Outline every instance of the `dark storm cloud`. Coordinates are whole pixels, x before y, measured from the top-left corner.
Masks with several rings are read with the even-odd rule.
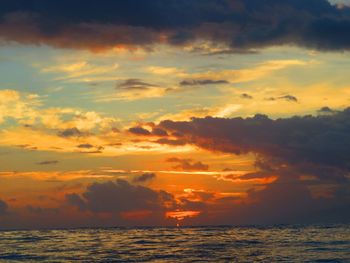
[[[350,222],[350,204],[349,185],[342,187],[334,193],[333,198],[314,198],[307,186],[294,179],[286,179],[282,178],[269,185],[264,190],[253,190],[248,192],[248,198],[253,201],[249,204],[243,204],[232,206],[225,216],[221,221],[239,224],[254,224],[303,223],[345,223]],[[343,193],[347,186],[346,194]]]
[[[243,52],[263,47],[279,45],[294,45],[325,50],[347,50],[350,46],[350,13],[348,7],[339,8],[324,0],[204,0],[200,1],[190,0],[146,1],[140,0],[118,1],[103,0],[99,1],[67,0],[57,1],[35,0],[3,0],[0,5],[0,37],[3,42],[13,41],[25,44],[44,44],[56,47],[98,50],[111,48],[116,46],[152,48],[153,44],[166,43],[172,45],[181,45],[191,43],[196,40],[204,40],[209,41],[213,44],[225,44],[228,50],[237,50]]]
[[[161,122],[158,126],[170,132],[177,132],[183,135],[181,139],[201,147],[215,151],[228,152],[238,154],[253,152],[262,157],[270,167],[281,165],[290,165],[292,169],[309,172],[314,171],[315,175],[321,177],[327,176],[319,171],[329,167],[328,177],[332,177],[331,169],[337,181],[341,180],[339,176],[345,180],[346,175],[350,170],[350,108],[330,115],[309,116],[297,116],[289,118],[273,120],[264,115],[257,115],[251,118],[234,118],[230,119],[209,117],[203,118],[194,118],[190,121],[176,122],[168,120]],[[265,164],[265,170],[269,167]]]
[[[225,80],[220,80],[202,79],[187,79],[185,80],[184,80],[179,83],[181,87],[182,86],[190,86],[205,85],[222,84],[228,84],[229,82]]]
[[[109,182],[95,183],[89,186],[81,196],[74,193],[65,195],[69,204],[76,206],[81,210],[89,210],[93,212],[114,212],[118,213],[122,212],[131,211],[143,210],[160,211],[165,209],[165,204],[174,202],[173,196],[165,191],[156,191],[146,187],[138,185],[133,185],[124,180],[119,179],[114,182],[110,181]]]
[[[156,178],[156,174],[152,173],[145,173],[134,177],[133,180],[134,183],[144,183],[152,180]]]
[[[0,216],[3,215],[7,214],[8,210],[8,206],[7,203],[1,200],[0,201]]]
[[[175,163],[178,163],[172,168],[178,169],[185,170],[183,171],[196,170],[204,170],[204,171],[208,170],[209,166],[201,162],[196,162],[190,159],[182,159],[174,157],[171,158],[169,158],[165,161]]]
[[[265,185],[262,189],[254,188],[247,191],[243,202],[233,203],[238,198],[232,199],[222,198],[214,200],[213,205],[207,204],[207,211],[212,211],[209,213],[216,213],[213,211],[219,211],[217,216],[213,221],[207,222],[208,218],[203,217],[196,218],[193,222],[197,221],[209,224],[235,224],[239,225],[262,224],[288,224],[327,223],[346,223],[350,222],[350,183],[345,181],[335,183],[334,181],[330,182],[324,178],[313,181],[308,181],[300,180],[299,175],[304,174],[294,170],[289,166],[281,165],[280,167],[269,169],[247,174],[238,178],[245,180],[264,178],[273,175],[279,175],[278,179],[272,183]],[[324,171],[325,174],[331,172],[328,176],[332,176],[332,170]],[[324,193],[325,195],[316,196],[315,193]]]

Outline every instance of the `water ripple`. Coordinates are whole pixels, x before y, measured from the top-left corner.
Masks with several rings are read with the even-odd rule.
[[[339,225],[337,226],[286,226],[264,227],[206,227],[172,228],[139,228],[129,229],[119,228],[59,230],[27,231],[0,231],[0,262],[70,262],[74,261],[83,262],[255,262],[350,262],[350,225]]]

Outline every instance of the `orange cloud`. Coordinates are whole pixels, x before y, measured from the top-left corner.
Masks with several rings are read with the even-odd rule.
[[[201,212],[199,211],[170,211],[166,212],[166,218],[172,218],[178,220],[184,220],[185,218],[189,218],[198,216]]]

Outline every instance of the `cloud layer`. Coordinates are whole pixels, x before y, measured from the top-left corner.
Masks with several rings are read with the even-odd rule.
[[[350,46],[350,40],[347,33],[350,27],[350,15],[349,8],[345,6],[334,6],[325,0],[269,0],[265,1],[253,0],[218,0],[190,1],[186,0],[155,1],[132,0],[127,2],[111,1],[88,2],[80,0],[72,2],[67,0],[56,2],[42,0],[36,1],[15,0],[17,1],[2,1],[1,8],[0,39],[4,42],[12,41],[24,44],[43,44],[61,48],[72,48],[98,50],[120,47],[132,48],[136,47],[151,48],[155,44],[190,45],[197,41],[203,41],[208,42],[215,46],[219,44],[226,46],[226,50],[235,50],[240,53],[248,50],[275,45],[296,45],[311,48],[327,50],[347,50]]]
[[[350,136],[350,109],[347,109],[330,115],[308,116],[297,116],[290,118],[273,120],[264,115],[255,115],[254,117],[244,119],[239,117],[230,119],[209,117],[203,118],[194,118],[188,122],[177,122],[169,120],[163,121],[159,124],[160,128],[164,129],[189,143],[195,144],[204,148],[237,154],[253,152],[265,157],[282,160],[280,161],[294,165],[301,163],[307,163],[317,165],[321,165],[341,169],[347,172],[350,168]]]
[[[132,211],[160,211],[165,209],[165,203],[169,201],[173,201],[173,196],[163,191],[158,192],[143,186],[133,185],[124,180],[119,179],[114,182],[110,181],[102,183],[95,183],[89,186],[85,192],[80,196],[76,194],[68,194],[67,199],[69,203],[76,206],[81,210],[89,210],[93,212],[111,212],[118,213]]]
[[[214,151],[237,154],[253,153],[256,157],[256,167],[258,172],[241,176],[239,180],[249,180],[253,178],[266,178],[277,175],[278,179],[263,190],[251,190],[246,198],[253,203],[230,207],[232,213],[237,213],[241,216],[235,215],[236,221],[240,217],[247,222],[255,223],[260,222],[302,222],[306,220],[314,221],[341,220],[350,220],[350,215],[346,212],[350,207],[350,185],[349,181],[350,165],[350,108],[340,111],[333,111],[329,113],[316,116],[298,116],[281,119],[271,119],[264,115],[259,115],[249,118],[194,118],[190,121],[177,122],[169,120],[163,121],[159,124],[160,128],[189,144],[193,144],[202,148]],[[284,207],[288,207],[289,211],[285,211]]]

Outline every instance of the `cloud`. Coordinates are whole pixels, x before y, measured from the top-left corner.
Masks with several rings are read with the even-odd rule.
[[[97,100],[102,102],[118,100],[136,100],[150,98],[155,98],[164,96],[169,90],[167,88],[159,86],[159,85],[146,82],[140,79],[130,78],[132,79],[127,79],[119,83],[117,83],[116,87],[117,93],[113,96],[107,95],[109,96],[102,96]]]
[[[323,50],[348,50],[350,45],[350,38],[346,37],[350,27],[350,21],[349,8],[344,5],[340,8],[324,0],[297,1],[293,0],[270,0],[266,1],[254,0],[247,1],[243,0],[234,1],[228,0],[179,1],[171,0],[165,4],[161,1],[148,2],[137,0],[125,2],[103,0],[99,5],[89,4],[81,0],[77,0],[73,5],[69,0],[64,0],[54,4],[44,0],[39,0],[35,6],[24,1],[6,1],[0,13],[1,20],[0,33],[2,42],[16,42],[24,44],[47,45],[60,48],[66,48],[89,49],[95,51],[116,48],[125,48],[132,49],[140,47],[150,50],[157,44],[167,44],[177,46],[183,46],[190,45],[197,41],[209,42],[214,47],[220,44],[226,46],[221,50],[237,50],[241,52],[245,52],[259,48],[280,45],[294,45]]]
[[[148,130],[142,127],[132,127],[128,129],[129,132],[134,134],[137,135],[143,135],[148,136],[146,135],[151,135],[151,132]]]
[[[43,128],[58,131],[62,136],[83,135],[80,133],[92,130],[103,130],[115,128],[117,120],[115,118],[107,117],[93,111],[84,111],[72,108],[43,108],[41,98],[39,95],[16,91],[17,90],[0,90],[0,124],[10,119],[14,120],[25,127],[30,128],[40,127]]]
[[[213,85],[224,84],[228,84],[229,82],[225,80],[220,80],[202,79],[187,79],[182,81],[178,84],[181,86],[190,86],[207,85]]]
[[[11,118],[17,120],[24,121],[24,120],[28,123],[34,121],[37,116],[37,111],[34,109],[40,105],[40,98],[35,94],[22,93],[15,90],[4,89],[0,91],[0,124]]]
[[[180,169],[186,171],[196,170],[199,171],[204,171],[208,170],[209,166],[201,162],[196,162],[190,159],[182,159],[174,157],[170,158],[169,158],[165,161],[169,162],[176,163],[178,164],[172,168],[176,169]]]
[[[269,60],[262,63],[256,64],[254,67],[241,69],[229,69],[203,72],[188,74],[187,78],[196,79],[209,79],[214,81],[216,80],[218,81],[225,80],[233,84],[254,81],[263,78],[276,71],[295,66],[303,66],[312,65],[314,61],[305,61],[296,59],[292,60]]]
[[[104,147],[102,146],[95,146],[91,144],[87,143],[85,143],[83,144],[77,145],[76,147],[82,150],[79,151],[79,153],[89,153],[87,154],[96,153],[102,153],[104,149]]]
[[[346,223],[350,222],[350,206],[349,183],[344,183],[334,188],[334,185],[326,190],[323,196],[317,196],[315,192],[311,189],[317,186],[305,181],[300,181],[297,176],[291,174],[290,169],[281,169],[279,172],[279,178],[271,183],[267,183],[264,187],[251,189],[247,191],[245,197],[235,197],[235,196],[211,198],[202,211],[202,215],[188,222],[190,224],[195,222],[203,224],[227,224],[248,225],[255,224],[264,225],[279,224],[283,223],[285,224],[330,223]],[[265,176],[274,174],[276,171],[264,172],[258,173],[253,173],[247,176],[250,178],[264,178]],[[323,190],[327,185],[323,182],[318,186]],[[216,214],[212,219],[207,215]],[[327,192],[333,187],[333,191]]]
[[[34,150],[57,151],[65,151],[76,152],[76,145],[84,144],[103,145],[110,142],[106,135],[111,136],[117,131],[117,119],[113,117],[109,117],[93,111],[84,111],[77,108],[47,108],[43,107],[40,96],[33,94],[11,90],[0,90],[0,123],[7,125],[7,129],[0,130],[1,135],[0,144],[12,147],[17,146],[25,149]],[[100,145],[95,147],[100,149]]]
[[[74,193],[65,195],[69,204],[76,206],[81,210],[88,210],[97,213],[109,212],[116,213],[141,210],[142,211],[146,210],[153,211],[162,211],[166,208],[167,204],[172,204],[174,200],[172,195],[163,191],[155,191],[146,187],[137,185],[133,185],[124,180],[118,179],[115,182],[111,181],[99,183],[94,183],[88,187],[84,193],[81,196]]]
[[[7,214],[8,210],[8,206],[7,203],[2,200],[0,200],[0,216]]]
[[[350,107],[341,111],[336,111],[329,114],[298,116],[287,118],[271,119],[264,115],[258,115],[248,118],[194,118],[189,121],[174,121],[168,120],[160,122],[158,126],[175,135],[180,134],[179,139],[208,150],[236,154],[245,154],[252,153],[256,156],[255,167],[258,171],[241,176],[233,176],[225,179],[261,182],[266,187],[252,189],[247,192],[247,198],[235,204],[229,201],[216,202],[208,211],[219,209],[223,210],[222,218],[216,218],[214,222],[241,224],[256,224],[322,222],[350,222],[350,214],[347,208],[350,204],[349,180],[350,164]],[[207,220],[199,217],[195,220]]]
[[[243,105],[239,104],[219,104],[218,106],[204,107],[200,107],[185,109],[173,114],[170,113],[168,114],[163,115],[158,118],[159,121],[163,120],[167,120],[167,119],[176,121],[189,120],[193,117],[204,117],[208,116],[221,117],[229,117],[234,114],[237,114],[237,111],[241,109]]]
[[[216,217],[215,222],[234,224],[263,224],[286,223],[325,222],[350,222],[350,190],[349,174],[350,170],[350,136],[350,108],[330,114],[314,116],[297,116],[273,120],[264,115],[259,115],[249,118],[194,118],[190,121],[177,122],[168,120],[161,122],[158,126],[173,134],[182,134],[178,138],[200,147],[213,151],[220,151],[225,153],[240,154],[254,153],[256,157],[256,172],[234,177],[227,179],[260,182],[266,187],[252,189],[247,192],[247,197],[236,203],[228,201],[216,202],[208,211],[220,209],[224,211],[221,219]],[[205,218],[196,218],[205,222]]]
[[[254,98],[250,95],[246,93],[244,93],[240,95],[241,98],[246,99],[252,99]]]
[[[78,207],[81,211],[83,211],[87,209],[87,206],[85,202],[78,194],[74,193],[69,193],[71,194],[66,194],[66,199],[68,203],[69,204],[73,206],[74,206]]]
[[[295,96],[289,95],[286,95],[279,97],[279,99],[283,99],[287,101],[294,102],[298,102],[298,100]]]
[[[193,200],[208,201],[214,200],[215,196],[215,193],[211,192],[208,192],[203,190],[199,190],[188,188],[183,190],[185,191],[184,192],[188,193],[187,199],[188,198]]]
[[[163,129],[157,128],[158,127],[152,129],[152,135],[159,136],[168,136],[167,132]]]
[[[88,79],[98,79],[101,81],[105,79],[107,80],[112,79],[115,74],[117,68],[118,70],[118,64],[104,65],[95,65],[86,61],[76,61],[68,63],[62,63],[61,61],[57,61],[54,66],[43,66],[40,68],[41,72],[46,73],[57,73],[61,75],[55,80],[75,81],[73,82],[81,81],[85,81]]]
[[[134,177],[133,180],[133,182],[138,183],[143,183],[147,182],[156,178],[156,174],[154,173],[145,173]]]
[[[161,138],[155,141],[155,142],[159,144],[163,144],[177,146],[182,146],[188,143],[184,140],[178,139],[176,139]]]
[[[117,87],[122,89],[135,90],[144,90],[149,88],[150,87],[158,87],[158,85],[148,83],[143,81],[139,79],[128,79],[124,81],[123,82],[118,84]]]
[[[84,135],[80,130],[75,127],[71,128],[70,128],[60,131],[59,133],[58,131],[58,136],[65,137],[79,137]]]
[[[350,215],[349,211],[350,205],[349,198],[349,194],[344,195],[338,190],[332,198],[314,198],[311,193],[307,185],[303,184],[296,180],[290,179],[280,179],[269,185],[264,190],[258,190],[250,191],[247,198],[250,202],[231,206],[231,211],[225,211],[227,212],[222,220],[225,222],[234,222],[237,224],[256,224],[297,223],[313,223],[317,222],[330,223],[345,223],[350,221]]]
[[[301,173],[310,173],[322,179],[328,179],[338,182],[347,181],[346,176],[350,169],[350,136],[350,110],[349,108],[331,115],[307,116],[298,116],[273,120],[264,115],[259,115],[249,118],[233,118],[229,119],[208,117],[204,118],[194,118],[190,121],[177,122],[169,120],[160,122],[159,127],[164,129],[171,133],[181,133],[180,139],[209,150],[238,154],[254,153],[261,157],[269,167],[289,166],[291,170]],[[327,169],[327,174],[321,171]]]
[[[317,111],[319,114],[331,114],[336,113],[336,111],[332,109],[327,106],[326,106],[324,107],[323,107]]]
[[[180,76],[184,74],[184,73],[182,70],[175,67],[167,67],[153,66],[149,66],[151,67],[147,67],[146,70],[147,72],[158,75],[175,75]]]
[[[52,160],[50,161],[44,161],[36,163],[38,165],[52,165],[57,164],[60,162],[56,160]]]
[[[142,127],[143,126],[135,126],[137,127],[132,127],[128,129],[128,133],[129,132],[135,135],[148,136],[152,135],[153,136],[165,137],[169,135],[168,134],[165,130],[158,127],[153,127],[151,131]]]
[[[94,148],[94,146],[88,143],[84,143],[86,144],[81,144],[77,145],[77,148],[89,149]]]
[[[283,95],[285,96],[275,97],[271,97],[266,100],[270,100],[272,101],[276,100],[285,100],[289,102],[298,102],[298,100],[295,96],[289,95]]]
[[[113,95],[109,94],[107,95],[101,94],[97,96],[96,100],[99,102],[105,102],[125,100],[130,101],[151,98],[155,98],[164,96],[170,90],[166,88],[155,84],[146,82],[140,79],[131,78],[122,81],[116,84],[116,93]]]

